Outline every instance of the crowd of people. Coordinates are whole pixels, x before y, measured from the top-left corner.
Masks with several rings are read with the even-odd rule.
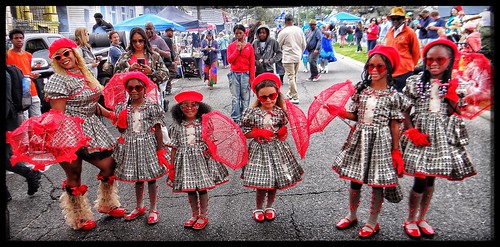
[[[165,38],[158,35],[152,22],[147,22],[144,27],[135,27],[130,31],[128,48],[121,50],[117,33],[110,30],[110,57],[116,73],[124,73],[121,83],[128,96],[111,111],[98,102],[104,87],[97,81],[96,68],[100,58],[92,55],[87,28],[76,28],[75,40],[59,38],[49,48],[49,55],[55,72],[44,86],[45,97],[53,110],[81,118],[84,135],[91,138],[88,144],[77,151],[73,160],[58,163],[66,173],[60,203],[66,223],[75,230],[90,230],[96,227],[86,193],[87,187],[81,179],[83,160],[98,168],[99,189],[95,207],[99,213],[132,221],[146,212],[143,193],[147,181],[150,202],[147,223],[152,224],[159,222],[157,180],[168,174],[167,183],[174,192],[186,192],[192,213],[183,226],[201,231],[208,223],[208,190],[227,182],[229,173],[225,166],[207,153],[207,145],[202,137],[202,116],[213,110],[198,91],[183,91],[174,96],[176,103],[171,110],[173,123],[166,123],[167,98],[172,92],[172,74],[179,60],[172,38],[173,29],[167,29]],[[415,182],[408,195],[408,218],[402,220],[406,234],[411,237],[432,236],[436,233],[425,217],[433,195],[435,178],[444,178],[453,181],[475,176],[476,171],[468,155],[465,142],[451,143],[449,137],[455,128],[463,128],[462,119],[457,117],[462,106],[452,73],[458,62],[459,50],[476,53],[482,45],[476,27],[466,22],[461,30],[455,20],[444,22],[436,10],[422,11],[419,23],[415,25],[419,32],[412,28],[403,7],[395,7],[380,22],[374,17],[366,28],[360,22],[353,30],[344,23],[337,29],[341,47],[345,46],[350,31],[358,45],[357,51],[361,52],[360,33],[367,32],[367,59],[362,72],[363,81],[358,82],[349,106],[327,105],[328,111],[341,118],[356,122],[342,148],[336,156],[332,167],[339,177],[350,181],[348,193],[348,215],[336,222],[338,230],[349,228],[356,222],[361,188],[365,185],[372,188],[370,216],[358,233],[361,238],[371,237],[381,229],[378,219],[385,198],[398,186],[398,178],[412,176]],[[256,206],[251,215],[256,222],[276,219],[277,212],[273,205],[277,191],[292,187],[301,181],[304,172],[287,141],[289,119],[285,105],[285,96],[294,104],[299,104],[299,93],[296,85],[299,66],[305,52],[311,76],[306,81],[318,81],[330,62],[335,61],[332,44],[335,28],[330,25],[319,28],[315,19],[310,20],[306,33],[294,23],[294,15],[286,14],[284,27],[278,30],[277,38],[272,37],[270,27],[260,22],[249,30],[239,23],[233,27],[234,40],[230,41],[225,33],[206,32],[203,40],[192,40],[193,46],[198,45],[206,57],[203,62],[206,84],[212,89],[217,84],[218,54],[222,56],[223,68],[230,68],[227,78],[231,95],[230,117],[241,129],[248,142],[248,162],[242,169],[241,177],[244,186],[256,190]],[[7,63],[19,66],[30,79],[36,79],[29,66],[32,55],[21,49],[24,33],[16,29],[8,33],[15,47],[7,52]],[[32,195],[39,188],[40,172],[30,170],[21,164],[14,166],[10,163],[11,150],[7,149],[7,168],[24,176],[28,179],[28,194]],[[117,181],[134,183],[136,202],[134,209],[128,212],[119,202]],[[120,137],[115,139],[102,122],[108,120],[119,129]],[[7,122],[27,121],[22,113],[7,115]],[[286,74],[289,90],[285,95],[281,90]],[[451,12],[454,20],[461,17],[457,6]],[[97,25],[106,26],[101,14],[96,16]],[[156,90],[161,97],[149,99],[150,90]],[[422,63],[422,73],[414,74],[420,59]],[[28,116],[41,115],[40,111],[32,110]],[[396,196],[403,197],[401,190],[395,190]],[[257,98],[255,102],[250,102],[252,92]],[[466,42],[461,47],[462,36]]]

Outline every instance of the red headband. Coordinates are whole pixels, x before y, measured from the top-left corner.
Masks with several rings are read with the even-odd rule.
[[[180,103],[184,101],[189,100],[197,102],[201,102],[203,99],[203,95],[200,93],[196,91],[186,91],[178,93],[175,97],[174,97],[177,102]]]
[[[71,48],[73,49],[78,47],[76,43],[72,40],[68,38],[63,37],[56,40],[50,45],[49,50],[49,59],[50,57],[51,59],[55,52],[61,48]]]
[[[264,72],[266,73],[259,74],[253,81],[251,85],[251,87],[254,93],[257,94],[256,90],[255,89],[257,85],[261,82],[265,80],[270,80],[275,82],[277,87],[278,91],[280,90],[281,84],[280,78],[275,74],[270,72]]]

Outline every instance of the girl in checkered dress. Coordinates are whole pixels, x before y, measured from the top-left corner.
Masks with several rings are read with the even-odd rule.
[[[279,91],[281,84],[280,79],[276,74],[267,72],[258,75],[252,83],[252,89],[259,99],[250,107],[244,110],[241,120],[241,127],[243,132],[247,138],[252,138],[248,145],[248,163],[243,167],[241,176],[245,187],[256,189],[256,208],[253,212],[253,218],[258,222],[275,219],[276,213],[273,204],[275,200],[277,189],[286,189],[295,186],[297,182],[302,181],[303,169],[299,164],[292,151],[290,145],[286,142],[288,117],[286,113],[283,109],[284,105],[283,95]],[[263,206],[267,194],[267,200],[266,207]]]
[[[203,96],[201,93],[194,91],[185,91],[178,94],[174,97],[178,104],[174,105],[172,109],[172,116],[175,122],[170,125],[169,130],[170,142],[168,145],[172,148],[171,159],[175,169],[175,176],[173,180],[167,181],[167,185],[173,188],[174,193],[186,192],[192,211],[192,216],[184,224],[184,226],[198,230],[203,229],[208,223],[208,190],[212,189],[221,184],[228,182],[229,173],[224,164],[216,161],[212,158],[208,152],[208,147],[201,135],[202,131],[202,115],[211,111],[211,107],[202,102]]]
[[[434,189],[434,181],[436,177],[445,178],[449,180],[460,180],[475,175],[476,171],[465,148],[468,143],[468,137],[463,119],[459,117],[461,101],[456,91],[458,80],[452,77],[452,72],[458,65],[459,55],[456,44],[446,39],[438,39],[426,45],[423,50],[424,71],[418,75],[410,76],[407,80],[407,85],[404,91],[411,101],[411,107],[405,112],[406,116],[404,128],[406,129],[401,144],[404,155],[405,165],[405,174],[414,177],[414,184],[409,193],[409,215],[404,224],[405,231],[410,237],[417,238],[422,235],[430,237],[434,234],[434,229],[425,221],[425,216],[430,204]]]
[[[329,104],[327,108],[331,113],[357,122],[349,134],[340,152],[336,157],[332,166],[333,170],[343,179],[351,181],[349,191],[349,214],[338,221],[335,226],[339,229],[345,229],[357,222],[357,210],[360,200],[360,191],[363,183],[372,188],[370,215],[367,222],[357,235],[363,238],[371,237],[379,231],[378,217],[381,211],[384,195],[384,188],[394,187],[398,186],[398,173],[402,173],[403,164],[401,154],[399,150],[399,140],[400,124],[403,119],[403,112],[409,104],[404,95],[396,91],[393,86],[392,74],[399,64],[399,55],[396,49],[389,46],[378,45],[370,51],[362,74],[363,80],[356,85],[357,90],[351,98],[352,101],[347,111],[345,108]]]
[[[154,87],[154,83],[142,72],[127,72],[123,79],[124,89],[128,94],[129,99],[125,102],[118,103],[115,108],[115,113],[118,117],[117,126],[121,135],[116,146],[113,156],[117,163],[115,171],[118,180],[135,183],[135,192],[137,205],[133,211],[124,216],[125,220],[132,220],[145,213],[146,207],[144,204],[144,182],[148,182],[148,188],[150,204],[149,216],[147,220],[148,224],[153,224],[158,222],[159,214],[156,203],[158,197],[156,180],[165,175],[168,171],[165,167],[167,163],[165,155],[166,151],[163,145],[163,135],[161,129],[161,125],[165,126],[164,117],[164,112],[160,105],[154,100],[146,99],[145,94],[147,87]]]

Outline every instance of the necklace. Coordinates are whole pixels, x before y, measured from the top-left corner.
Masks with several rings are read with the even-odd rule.
[[[430,81],[426,83],[424,83],[421,79],[416,83],[416,87],[417,95],[419,95],[420,100],[423,101],[430,97],[431,87],[432,86]],[[447,93],[448,89],[448,84],[442,84],[440,79],[434,79],[434,83],[436,83],[439,85],[438,92],[440,98],[441,98]]]

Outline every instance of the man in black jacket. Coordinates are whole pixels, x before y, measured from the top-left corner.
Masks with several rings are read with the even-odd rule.
[[[12,149],[10,145],[6,144],[5,150],[6,154],[5,167],[7,171],[13,172],[22,176],[25,177],[28,184],[28,195],[32,195],[37,192],[40,185],[41,171],[35,171],[30,168],[24,163],[20,162],[14,165],[10,163],[10,158],[12,155]],[[6,70],[6,79],[5,83],[6,97],[6,106],[5,125],[6,131],[12,131],[16,129],[20,124],[20,119],[13,103],[11,92],[11,79],[10,75]],[[7,186],[6,187],[6,201],[10,201],[12,198]]]

